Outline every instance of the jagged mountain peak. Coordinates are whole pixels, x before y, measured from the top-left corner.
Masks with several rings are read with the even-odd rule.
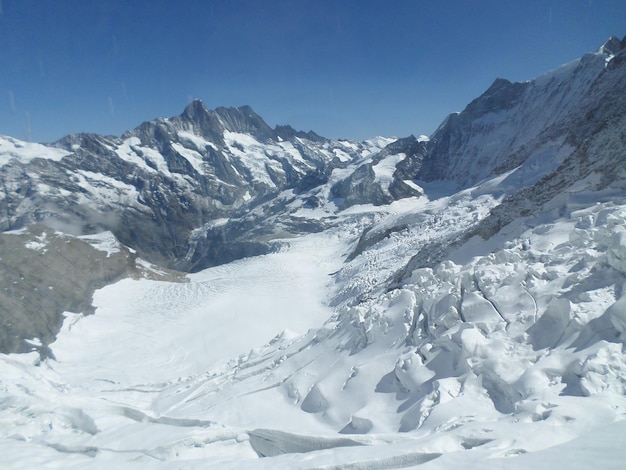
[[[213,110],[207,108],[202,100],[196,99],[187,105],[181,114],[167,119],[160,118],[145,122],[136,128],[122,135],[122,140],[131,137],[139,137],[142,142],[154,144],[160,142],[177,141],[176,133],[180,131],[191,133],[221,147],[224,146],[224,131],[250,135],[263,142],[267,142],[271,140],[276,140],[277,134],[250,106],[246,105],[239,107],[219,107]]]
[[[265,142],[278,139],[289,140],[295,137],[303,138],[315,142],[323,142],[328,140],[313,131],[306,132],[294,129],[291,125],[277,125],[272,129],[263,118],[249,105],[234,107],[218,107],[210,111],[201,100],[195,98],[185,109],[180,118],[191,124],[196,128],[199,123],[201,128],[205,128],[202,124],[210,120],[213,131],[219,128],[226,131],[252,135],[258,139]]]
[[[276,139],[276,133],[250,106],[246,105],[239,107],[219,107],[214,110],[219,118],[221,123],[225,130],[238,133],[249,134],[262,141]]]
[[[512,82],[506,79],[501,78],[497,78],[487,90],[479,97],[468,104],[464,111],[467,116],[471,119],[490,112],[495,112],[513,107],[524,91],[529,86],[528,83],[516,82]]]
[[[599,52],[606,55],[616,55],[620,51],[626,47],[626,36],[621,40],[615,36],[612,36],[600,47]]]
[[[198,99],[194,99],[191,103],[186,106],[181,116],[190,120],[199,119],[209,114],[209,111],[202,100]]]
[[[213,110],[209,110],[202,100],[194,99],[184,110],[180,118],[193,124],[203,124],[210,121],[214,127],[220,127],[224,130],[234,132],[254,134],[270,135],[274,132],[267,123],[249,105],[245,105],[238,107],[218,107]]]
[[[311,130],[307,132],[295,130],[292,126],[288,125],[277,125],[274,129],[278,137],[284,140],[289,140],[295,137],[305,138],[306,139],[315,142],[323,142],[328,140]]]
[[[197,238],[195,230],[202,230],[214,220],[230,216],[236,211],[254,204],[256,199],[269,199],[284,190],[308,191],[325,183],[334,168],[347,166],[366,152],[376,152],[383,148],[381,143],[331,142],[313,133],[303,133],[284,126],[273,129],[249,106],[208,109],[202,101],[194,100],[177,116],[147,121],[118,137],[105,137],[95,134],[84,133],[67,136],[56,143],[53,148],[44,146],[23,149],[7,140],[5,146],[0,142],[0,182],[9,188],[15,188],[9,196],[0,200],[0,208],[3,212],[0,225],[5,230],[22,228],[32,223],[40,223],[75,234],[109,230],[123,243],[137,250],[141,256],[162,265],[187,271],[274,249],[267,242],[271,237],[265,232],[260,243],[243,237],[235,243],[242,231],[236,223],[230,240],[216,248],[216,240]],[[18,163],[13,170],[1,165],[4,161]]]

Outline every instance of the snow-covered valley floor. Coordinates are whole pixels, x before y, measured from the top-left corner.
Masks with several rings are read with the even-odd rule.
[[[99,290],[94,295],[95,316],[68,314],[62,331],[51,347],[55,359],[40,360],[37,354],[0,355],[0,462],[1,468],[424,468],[622,468],[626,455],[622,442],[626,427],[626,298],[623,291],[626,268],[626,199],[621,188],[607,188],[603,193],[573,193],[542,213],[518,220],[487,241],[477,236],[458,242],[445,260],[413,269],[420,248],[438,240],[452,240],[477,224],[497,201],[486,186],[433,200],[411,198],[382,208],[356,207],[340,216],[327,231],[289,240],[281,252],[247,259],[187,276],[187,283],[127,279]],[[365,217],[373,228],[358,243]],[[345,261],[356,248],[360,253]]]

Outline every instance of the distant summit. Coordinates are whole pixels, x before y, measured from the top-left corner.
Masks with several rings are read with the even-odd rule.
[[[611,36],[601,47],[599,51],[600,53],[608,55],[615,55],[619,53],[622,49],[626,48],[626,36],[621,40],[614,36]]]

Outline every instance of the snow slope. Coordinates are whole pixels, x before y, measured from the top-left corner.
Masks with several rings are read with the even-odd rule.
[[[20,162],[25,163],[29,162],[36,158],[49,159],[55,161],[61,160],[65,156],[69,155],[69,152],[59,149],[53,149],[47,146],[41,144],[23,141],[10,137],[0,135],[0,166],[4,165],[14,159]]]
[[[267,342],[279,334],[288,335],[301,334],[325,321],[333,313],[323,302],[329,281],[328,273],[340,268],[340,260],[334,244],[328,242],[328,235],[323,235],[297,241],[291,250],[242,260],[189,275],[186,282],[176,283],[143,279],[125,279],[96,292],[94,300],[98,315],[70,315],[63,333],[54,344],[54,353],[59,365],[79,368],[73,375],[77,383],[103,378],[129,386],[139,381],[165,381],[202,373]],[[100,363],[99,367],[85,368],[85,364]],[[138,351],[137,355],[129,355],[129,351]]]

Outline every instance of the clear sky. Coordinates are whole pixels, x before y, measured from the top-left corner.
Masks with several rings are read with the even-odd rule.
[[[396,136],[432,133],[448,113],[461,110],[500,76],[515,81],[527,80],[600,47],[610,35],[626,36],[626,0],[141,0],[0,0],[0,134],[42,142],[53,141],[69,133],[84,131],[118,135],[149,119],[178,115],[193,98],[202,99],[208,107],[251,105],[270,125],[289,124],[300,130],[311,130],[330,138],[363,139],[377,135]]]

